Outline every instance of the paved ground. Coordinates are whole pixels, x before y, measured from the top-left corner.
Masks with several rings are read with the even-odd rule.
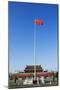
[[[36,87],[40,87],[53,86],[58,86],[57,81],[56,83],[52,83],[51,86],[49,83],[42,85],[44,84],[36,85],[24,85],[22,84],[18,85],[15,83],[13,82],[15,81],[9,81],[9,89],[16,88],[25,88]]]

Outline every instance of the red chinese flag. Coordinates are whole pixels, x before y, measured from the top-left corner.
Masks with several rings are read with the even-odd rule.
[[[36,23],[34,24],[43,25],[43,21],[38,19],[36,19],[35,22]]]

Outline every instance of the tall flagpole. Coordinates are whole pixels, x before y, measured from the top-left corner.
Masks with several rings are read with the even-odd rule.
[[[43,21],[38,19],[37,18],[34,22],[34,80],[37,81],[37,77],[36,74],[37,76],[36,67],[36,37],[37,39],[36,34],[37,36],[36,32],[37,34],[36,28],[36,24],[41,25],[43,25]]]
[[[34,21],[34,80],[36,80],[36,25]]]

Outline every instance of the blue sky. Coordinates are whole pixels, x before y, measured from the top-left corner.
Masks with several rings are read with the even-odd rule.
[[[40,26],[42,25],[36,25],[36,64],[41,64],[44,69],[49,70],[57,70],[58,65],[57,64],[58,60],[57,53],[57,41],[58,37],[57,39],[58,29],[58,5],[44,4],[36,4],[30,3],[14,2],[9,2],[8,5],[8,11],[9,27],[9,65],[10,69],[9,67],[10,72],[12,72],[18,70],[22,70],[24,69],[26,65],[33,64],[34,64],[34,20],[37,19],[41,19],[44,23],[44,25]]]

